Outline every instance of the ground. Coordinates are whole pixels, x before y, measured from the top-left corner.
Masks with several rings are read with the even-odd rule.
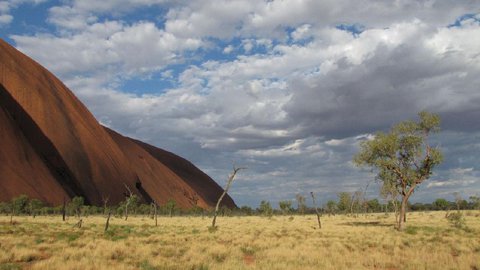
[[[480,211],[464,211],[466,228],[454,228],[445,217],[445,211],[408,213],[407,231],[399,232],[394,229],[394,215],[372,214],[351,217],[343,215],[322,217],[322,229],[318,229],[316,217],[312,215],[261,217],[219,217],[217,221],[218,227],[216,231],[209,230],[211,219],[207,217],[160,217],[156,228],[153,219],[146,217],[131,217],[126,221],[120,218],[111,218],[108,232],[104,233],[105,218],[101,216],[83,217],[83,225],[80,229],[74,226],[79,220],[73,216],[63,223],[60,216],[42,217],[14,217],[14,224],[10,224],[10,217],[0,216],[0,270],[10,269],[203,269],[457,269],[480,270]]]

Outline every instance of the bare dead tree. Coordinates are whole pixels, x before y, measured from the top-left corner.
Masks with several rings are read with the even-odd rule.
[[[74,227],[81,228],[82,226],[83,221],[81,218],[74,226]]]
[[[124,183],[125,188],[126,188],[129,193],[130,194],[127,194],[126,202],[125,207],[125,222],[128,218],[128,209],[129,205],[131,202],[131,200],[133,196],[133,194],[129,187]]]
[[[364,189],[363,196],[364,213],[365,215],[367,214],[368,206],[368,202],[366,198],[367,190],[369,186],[372,181],[373,180],[369,180],[366,185]]]
[[[314,208],[316,213],[318,225],[320,230],[322,228],[320,216],[321,216],[317,206],[316,207],[316,202],[314,193],[312,192],[310,192],[312,199]]]
[[[234,164],[233,169],[233,170],[229,177],[227,181],[227,184],[222,194],[219,198],[216,205],[212,222],[212,228],[215,228],[216,220],[218,213],[221,201],[222,201],[224,197],[227,193],[235,177],[239,170],[246,169],[246,168],[241,167],[237,168]]]
[[[109,200],[109,196],[102,196],[103,206],[104,210],[103,208],[103,213],[105,216],[107,209],[107,204]]]
[[[395,219],[397,225],[399,223],[400,215],[398,203],[398,196],[400,195],[396,187],[396,186],[389,182],[385,182],[382,186],[380,192],[381,196],[385,199],[387,203],[386,206],[388,205],[388,200],[391,203],[394,211]],[[405,221],[405,216],[403,216],[403,217]]]
[[[111,211],[109,211],[108,214],[106,221],[104,232],[107,232],[109,226],[109,222],[111,215]]]

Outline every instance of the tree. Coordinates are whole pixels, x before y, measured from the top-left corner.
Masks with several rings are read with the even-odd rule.
[[[305,213],[306,209],[306,201],[305,197],[300,194],[298,194],[296,195],[297,207],[297,212],[303,215]]]
[[[382,183],[384,184],[381,186],[380,193],[381,197],[385,199],[386,201],[385,209],[385,213],[387,213],[389,209],[393,209],[396,224],[398,224],[399,220],[399,199],[398,201],[399,194],[398,190],[394,181],[387,181]]]
[[[466,209],[468,206],[468,202],[465,200],[463,198],[459,192],[455,192],[454,194],[455,200],[455,204],[458,211],[462,209]]]
[[[404,220],[407,204],[409,199],[417,187],[431,176],[433,170],[443,159],[441,151],[437,148],[431,147],[428,141],[429,136],[433,133],[439,131],[440,119],[438,115],[433,114],[426,112],[419,112],[419,122],[411,121],[403,121],[393,127],[388,133],[378,132],[373,139],[361,142],[360,147],[360,152],[354,157],[355,165],[371,167],[377,170],[377,179],[384,184],[394,186],[401,197],[400,217],[397,221],[397,230],[404,230]]]
[[[433,203],[433,204],[437,210],[447,210],[448,206],[449,206],[449,202],[445,199],[441,198],[436,199]]]
[[[165,207],[167,210],[169,214],[169,217],[172,217],[173,215],[174,210],[176,206],[176,201],[172,199],[169,199],[165,205]]]
[[[346,213],[350,210],[351,205],[352,201],[352,195],[348,192],[341,192],[337,194],[339,201],[338,199],[337,207],[339,211]]]
[[[258,211],[260,213],[266,216],[272,216],[273,212],[272,206],[271,206],[270,202],[262,200],[259,206]]]
[[[129,219],[128,218],[128,210],[130,206],[132,208],[130,209],[135,209],[139,201],[139,200],[138,196],[134,194],[126,184],[124,184],[124,185],[128,192],[128,194],[126,194],[125,203],[125,220]]]
[[[377,198],[370,200],[367,203],[368,210],[371,212],[380,212],[381,210],[381,205]]]
[[[75,196],[68,205],[68,209],[80,218],[81,211],[82,207],[84,204],[84,198],[80,196]]]
[[[12,203],[13,209],[16,214],[24,214],[26,213],[28,208],[28,204],[29,198],[25,195],[21,195],[17,197],[12,199]]]
[[[293,210],[292,205],[292,201],[288,200],[284,200],[286,201],[279,201],[279,207],[283,213],[285,215],[289,213]]]
[[[354,192],[351,198],[350,211],[349,209],[350,214],[355,215],[355,213],[358,213],[362,205],[364,205],[364,194],[361,190],[357,190],[359,191]]]
[[[11,208],[11,204],[7,202],[0,202],[0,213],[4,214],[8,214],[12,211],[10,210]]]
[[[226,186],[223,192],[219,198],[216,205],[212,222],[212,228],[215,228],[216,220],[218,213],[221,201],[222,201],[224,197],[227,193],[236,175],[240,170],[244,169],[246,168],[238,168],[234,166],[233,169],[233,170],[228,179],[227,182]]]
[[[329,215],[333,214],[334,216],[337,209],[337,203],[333,200],[329,200],[326,204],[326,209]]]
[[[479,209],[480,211],[480,197],[478,196],[470,196],[469,198],[472,209]]]
[[[107,213],[107,205],[109,200],[109,196],[103,195],[102,194],[103,210],[103,214],[106,215]]]
[[[154,210],[154,214],[155,226],[158,226],[157,211],[157,204],[154,200],[151,204]]]
[[[312,199],[313,203],[313,207],[314,207],[317,218],[317,220],[319,228],[320,229],[322,228],[321,221],[320,217],[321,215],[316,204],[316,202],[314,192],[310,192]]]
[[[44,205],[45,204],[41,201],[37,199],[31,199],[28,204],[29,211],[31,215],[32,215],[34,219],[40,210]]]
[[[249,206],[243,205],[245,206],[241,206],[240,209],[239,209],[242,214],[249,216],[253,214],[253,209]]]

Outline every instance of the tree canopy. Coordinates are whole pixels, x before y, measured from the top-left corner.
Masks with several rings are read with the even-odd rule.
[[[398,223],[398,229],[402,231],[406,207],[409,198],[417,187],[432,175],[433,168],[440,164],[443,158],[441,151],[437,148],[431,147],[428,140],[430,134],[439,131],[440,123],[440,119],[438,115],[423,111],[419,113],[419,121],[403,121],[394,126],[388,133],[380,132],[376,133],[373,139],[363,141],[360,145],[360,151],[354,158],[354,162],[359,166],[365,166],[374,168],[377,172],[377,179],[382,182],[384,186],[393,187],[402,197],[400,216]]]

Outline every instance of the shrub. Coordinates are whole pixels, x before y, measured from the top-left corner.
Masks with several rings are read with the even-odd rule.
[[[462,213],[460,212],[455,212],[447,215],[446,217],[452,226],[459,229],[464,229],[467,227],[466,224],[465,219]]]

